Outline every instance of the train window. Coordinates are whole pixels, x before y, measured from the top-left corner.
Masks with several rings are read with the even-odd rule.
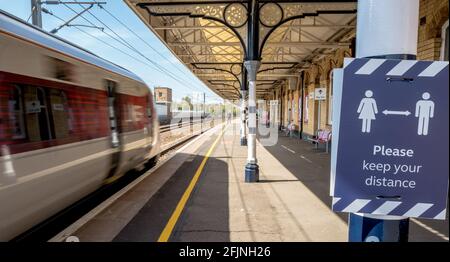
[[[8,84],[2,84],[0,81],[0,140],[5,141],[16,143],[18,139],[22,139],[26,137],[25,127],[23,115],[23,103],[21,94],[22,94],[20,87]]]
[[[54,134],[56,139],[64,138],[68,137],[69,133],[69,119],[68,112],[67,108],[68,108],[66,96],[64,91],[56,89],[49,89],[49,99],[51,107],[50,109],[53,122],[53,126]]]
[[[135,99],[130,99],[127,105],[127,110],[128,116],[127,120],[129,121],[129,131],[142,129],[145,125],[146,119],[144,115],[145,113],[144,109],[146,105],[145,101],[139,101],[138,98],[133,98]]]
[[[13,132],[13,134],[12,138],[15,139],[22,139],[26,137],[23,113],[23,109],[22,96],[20,87],[16,86],[14,86],[12,90],[9,102],[9,108],[10,120]]]
[[[61,91],[61,96],[62,102],[64,106],[64,110],[66,114],[67,120],[68,131],[71,133],[73,133],[74,129],[74,119],[73,112],[72,108],[69,107],[69,105],[66,93],[63,91]]]
[[[50,140],[55,136],[53,136],[51,120],[51,109],[48,105],[48,92],[45,88],[32,86],[23,87],[24,110],[24,115],[28,137],[29,141],[43,141]]]
[[[148,113],[145,109],[147,106],[147,100],[146,96],[139,97],[130,95],[122,94],[118,94],[118,96],[120,107],[120,112],[121,120],[120,122],[121,132],[128,132],[143,129],[148,121],[148,118],[144,116]]]
[[[104,91],[57,83],[46,86],[37,86],[26,84],[5,82],[0,80],[0,136],[1,144],[8,144],[12,153],[24,152],[59,145],[108,136],[109,132],[108,117],[108,98]]]

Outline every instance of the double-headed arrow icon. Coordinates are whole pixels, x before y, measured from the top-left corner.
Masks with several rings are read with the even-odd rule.
[[[382,113],[386,115],[401,115],[408,116],[412,113],[408,111],[396,111],[384,110]]]

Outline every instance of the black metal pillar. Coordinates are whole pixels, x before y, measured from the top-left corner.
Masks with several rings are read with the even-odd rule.
[[[245,182],[257,182],[259,179],[259,169],[256,156],[256,136],[257,132],[256,115],[256,82],[257,72],[260,66],[259,41],[259,4],[257,0],[249,0],[248,9],[248,36],[247,55],[244,64],[248,74],[248,92],[249,96],[248,103],[248,136],[247,134],[248,152],[247,163],[245,169]]]
[[[241,115],[240,136],[240,145],[243,146],[247,146],[247,140],[246,119],[246,96],[248,88],[247,85],[247,73],[245,69],[242,71],[241,98]]]

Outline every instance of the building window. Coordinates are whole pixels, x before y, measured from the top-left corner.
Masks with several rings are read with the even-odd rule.
[[[159,92],[159,98],[162,98],[163,94],[162,92]]]
[[[442,43],[440,55],[440,60],[447,61],[449,61],[449,22],[447,19],[447,22],[443,24],[441,36],[442,38]]]

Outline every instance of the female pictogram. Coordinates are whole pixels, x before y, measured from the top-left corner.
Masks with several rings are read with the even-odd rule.
[[[372,90],[367,90],[365,93],[365,98],[362,99],[360,103],[358,108],[357,113],[359,113],[359,119],[362,119],[362,132],[365,133],[370,133],[371,127],[371,121],[376,119],[375,115],[378,113],[376,102],[374,98],[372,98],[373,94]]]

